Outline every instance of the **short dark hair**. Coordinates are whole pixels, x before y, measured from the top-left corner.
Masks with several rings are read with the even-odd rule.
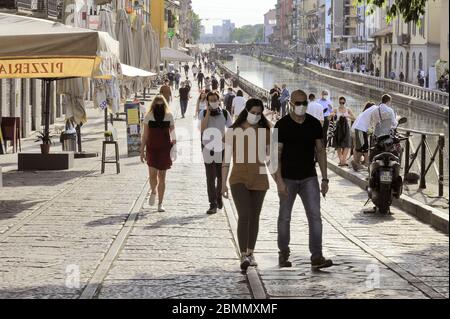
[[[243,91],[242,90],[238,90],[236,95],[242,97],[243,97]]]
[[[220,97],[218,93],[214,91],[211,92],[211,91],[207,93],[207,97],[206,98],[209,103],[209,99],[211,96],[215,96],[219,99],[217,100],[220,100]]]
[[[392,98],[391,97],[389,94],[384,94],[382,97],[381,103],[382,102],[384,104],[390,101],[391,101]]]
[[[314,100],[315,98],[315,94],[311,93],[310,93],[308,97],[310,101],[311,100]]]
[[[346,98],[344,96],[340,96],[338,99],[338,101],[343,100],[346,102]]]

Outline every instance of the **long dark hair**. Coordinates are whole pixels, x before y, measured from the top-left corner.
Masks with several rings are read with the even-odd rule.
[[[370,101],[368,102],[367,102],[363,110],[363,112],[366,111],[366,110],[374,105],[375,105],[375,103]]]
[[[250,98],[246,103],[245,110],[241,111],[241,112],[236,120],[231,127],[232,129],[237,128],[242,126],[242,125],[247,119],[248,112],[254,107],[256,106],[261,108],[261,119],[258,123],[259,126],[263,128],[269,129],[271,126],[269,122],[263,113],[264,109],[264,105],[262,101],[260,99],[254,98]]]

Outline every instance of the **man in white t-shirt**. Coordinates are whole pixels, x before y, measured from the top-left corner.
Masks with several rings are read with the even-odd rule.
[[[355,144],[353,159],[351,163],[354,170],[357,171],[362,168],[361,163],[361,156],[364,156],[364,162],[367,166],[369,164],[368,155],[369,146],[368,137],[368,131],[371,126],[371,118],[372,112],[378,107],[373,103],[367,103],[363,112],[359,114],[354,123],[351,129],[354,133]]]
[[[243,93],[242,90],[238,90],[235,98],[233,99],[232,104],[232,115],[234,116],[235,120],[239,115],[245,108],[246,103],[246,99],[243,97]]]
[[[324,120],[324,114],[322,105],[318,103],[315,99],[315,95],[312,93],[308,95],[309,101],[306,112],[314,117],[318,120],[319,120],[322,126],[323,126]]]
[[[389,134],[390,129],[396,128],[398,124],[394,110],[390,107],[392,99],[390,95],[386,94],[382,96],[382,100],[381,104],[377,106],[371,114],[370,123],[371,127],[374,127],[374,135],[379,136]]]

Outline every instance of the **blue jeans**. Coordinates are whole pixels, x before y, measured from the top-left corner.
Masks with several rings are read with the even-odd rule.
[[[297,195],[299,195],[302,201],[308,221],[309,229],[309,247],[311,254],[311,258],[322,257],[322,224],[320,208],[320,189],[317,177],[311,177],[301,180],[297,180],[283,179],[287,187],[288,195],[280,197],[280,205],[278,221],[278,246],[279,250],[289,252],[290,234],[290,223],[293,206]]]
[[[181,100],[180,98],[181,113],[184,118],[184,114],[185,115],[187,108],[188,104],[188,100]]]

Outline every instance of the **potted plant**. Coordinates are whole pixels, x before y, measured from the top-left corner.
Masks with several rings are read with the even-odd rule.
[[[48,132],[46,133],[42,132],[38,132],[38,134],[36,142],[42,141],[41,142],[43,143],[40,145],[41,149],[41,154],[49,154],[50,146],[52,143],[51,138]]]
[[[113,141],[113,133],[110,131],[105,131],[104,134],[105,140],[108,141]]]

